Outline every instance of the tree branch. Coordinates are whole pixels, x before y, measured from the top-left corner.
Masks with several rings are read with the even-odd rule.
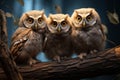
[[[53,62],[39,63],[36,64],[31,67],[32,66],[17,66],[19,67],[19,71],[20,71],[22,75],[25,80],[31,80],[36,79],[45,80],[58,79],[56,80],[61,79],[59,80],[64,79],[64,80],[71,79],[69,80],[73,79],[73,80],[82,78],[86,78],[96,76],[108,74],[115,74],[120,73],[120,46],[118,46],[116,47],[108,50],[102,51],[104,52],[100,52],[97,54],[93,54],[89,55],[83,60],[81,60],[77,58],[64,61],[63,61],[60,63]],[[0,71],[0,79],[4,79],[5,78],[4,73],[1,68]]]
[[[6,20],[5,14],[1,9],[0,11],[0,40],[5,42],[7,45],[8,41],[7,43],[7,37],[8,37],[7,33]]]
[[[7,42],[7,34],[6,19],[5,14],[1,9],[0,12],[0,63],[1,63],[0,67],[1,65],[8,79],[9,80],[22,80],[22,77],[18,71],[15,63],[11,55],[10,54],[9,47],[8,49]]]

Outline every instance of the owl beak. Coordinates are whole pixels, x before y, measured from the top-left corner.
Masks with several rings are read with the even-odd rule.
[[[39,25],[35,24],[35,28],[37,31],[38,27],[38,26]]]
[[[86,26],[86,22],[84,21],[83,20],[82,26],[85,27]]]
[[[59,28],[58,26],[57,31],[60,32],[61,30],[60,26]]]
[[[36,24],[31,28],[36,31],[38,29],[38,25]]]

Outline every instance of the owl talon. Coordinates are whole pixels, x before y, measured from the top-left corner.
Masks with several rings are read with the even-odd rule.
[[[82,60],[87,56],[87,53],[81,53],[77,56]]]
[[[62,59],[61,60],[65,61],[63,60],[68,60],[72,58],[65,56],[60,58]]]
[[[28,63],[29,63],[30,66],[34,66],[32,65],[38,62],[38,61],[34,59],[30,59]]]
[[[59,64],[61,61],[60,56],[56,56],[52,59],[58,62]]]
[[[94,54],[98,52],[97,50],[92,50],[91,49],[90,54]]]

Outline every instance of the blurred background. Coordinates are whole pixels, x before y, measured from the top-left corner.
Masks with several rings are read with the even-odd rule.
[[[107,36],[108,40],[110,40],[107,44],[106,48],[110,48],[120,44],[120,25],[119,21],[120,11],[120,7],[119,5],[120,1],[118,0],[0,0],[0,9],[4,10],[6,14],[7,18],[7,22],[8,36],[9,46],[10,44],[11,37],[14,32],[17,28],[18,27],[18,23],[19,19],[22,14],[23,13],[32,10],[44,10],[47,16],[51,13],[56,13],[55,6],[56,5],[62,8],[62,13],[71,15],[75,9],[86,7],[91,7],[96,9],[96,10],[99,14],[101,18],[103,24],[105,24],[108,29],[108,33]],[[92,80],[114,80],[114,75],[111,75],[111,76],[92,78]],[[43,54],[39,55],[38,54],[37,58],[43,61],[47,61],[47,60]],[[115,44],[111,43],[114,42]],[[84,79],[87,80],[89,79]],[[110,42],[111,41],[113,42]]]

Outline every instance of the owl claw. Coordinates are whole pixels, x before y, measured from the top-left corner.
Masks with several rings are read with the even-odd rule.
[[[38,61],[34,59],[30,59],[28,63],[29,63],[30,66],[34,66],[32,65],[38,62]]]
[[[90,53],[91,54],[97,53],[99,51],[95,50],[91,50]]]
[[[87,53],[81,53],[77,56],[82,60],[85,59],[83,58],[87,56]]]
[[[59,64],[61,61],[60,56],[56,56],[52,59],[58,62]]]
[[[60,58],[62,59],[61,60],[65,61],[63,60],[68,60],[72,58],[65,56]]]

